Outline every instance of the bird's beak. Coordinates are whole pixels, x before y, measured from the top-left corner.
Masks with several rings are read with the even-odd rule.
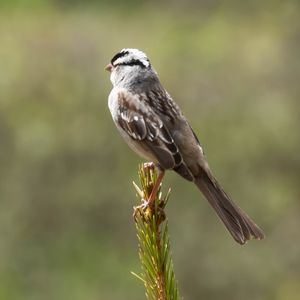
[[[105,68],[106,71],[112,72],[113,66],[110,62]]]

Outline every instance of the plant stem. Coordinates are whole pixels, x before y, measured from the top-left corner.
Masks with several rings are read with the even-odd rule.
[[[134,219],[136,222],[137,235],[139,244],[139,253],[142,269],[142,275],[135,275],[142,280],[146,289],[146,295],[148,300],[175,300],[180,299],[173,269],[168,231],[168,226],[164,210],[170,195],[170,190],[163,198],[160,186],[151,204],[147,202],[157,179],[157,173],[153,164],[146,164],[139,167],[139,176],[141,184],[141,190],[134,182],[134,186],[142,204],[134,208]]]

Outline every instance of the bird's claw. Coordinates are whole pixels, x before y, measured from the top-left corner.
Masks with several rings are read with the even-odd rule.
[[[133,217],[136,223],[139,216],[145,220],[147,220],[149,216],[150,216],[154,214],[158,214],[156,215],[159,216],[159,222],[165,220],[165,214],[164,210],[160,205],[155,209],[153,206],[155,202],[143,199],[142,200],[142,204],[134,207]]]
[[[141,199],[142,203],[143,204],[134,207],[134,211],[133,216],[134,220],[137,221],[137,215],[140,214],[140,216],[145,214],[146,210],[149,208],[150,208],[151,203],[150,202],[150,201],[143,199],[142,200]]]
[[[143,163],[143,168],[146,169],[154,170],[155,168],[155,164],[152,162],[147,162]]]

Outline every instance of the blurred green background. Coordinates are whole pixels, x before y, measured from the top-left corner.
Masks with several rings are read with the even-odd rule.
[[[0,285],[0,299],[47,300],[144,299],[144,287],[129,271],[140,272],[134,224],[131,215],[136,199],[131,180],[137,181],[137,165],[141,160],[129,150],[117,133],[107,107],[107,98],[111,88],[108,74],[103,69],[115,53],[126,47],[140,48],[148,54],[164,85],[182,108],[199,137],[215,175],[231,195],[266,232],[268,238],[261,242],[253,241],[242,247],[233,241],[196,188],[171,172],[167,173],[164,189],[171,185],[173,192],[167,209],[175,268],[180,290],[185,299],[299,300],[300,288],[300,154],[300,104],[300,1],[122,1],[61,1],[55,0],[1,1],[0,5]]]

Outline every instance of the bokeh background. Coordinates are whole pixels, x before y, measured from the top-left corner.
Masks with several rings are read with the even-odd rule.
[[[261,242],[253,241],[242,247],[234,243],[207,203],[195,188],[171,172],[167,174],[163,189],[172,186],[173,193],[167,209],[176,274],[183,299],[295,300],[300,296],[300,155],[300,104],[300,1],[191,1],[95,1],[48,0],[7,1],[0,2],[0,299],[47,300],[144,299],[144,287],[129,271],[140,272],[132,208],[137,203],[131,180],[137,181],[137,165],[142,161],[129,150],[117,133],[107,108],[107,98],[112,86],[104,68],[114,54],[124,47],[138,47],[148,54],[164,85],[180,105],[199,137],[214,173],[233,197],[266,232],[268,238]]]

